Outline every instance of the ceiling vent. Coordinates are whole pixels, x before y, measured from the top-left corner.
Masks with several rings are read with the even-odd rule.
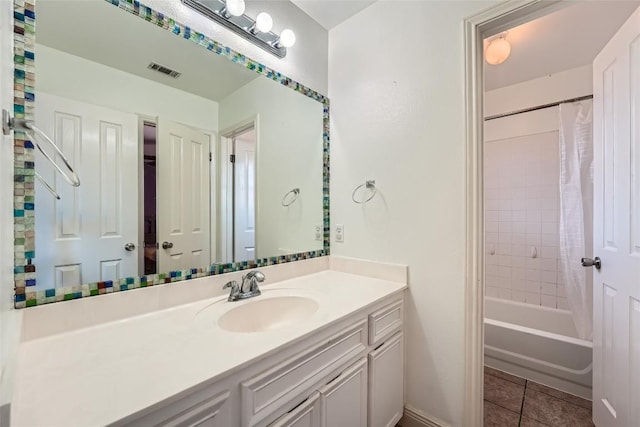
[[[156,63],[152,62],[148,65],[148,68],[169,76],[174,78],[178,78],[181,74],[181,73]]]

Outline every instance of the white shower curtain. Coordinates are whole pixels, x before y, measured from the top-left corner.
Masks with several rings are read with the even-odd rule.
[[[579,337],[588,340],[592,340],[592,314],[593,310],[592,269],[582,267],[579,260],[583,257],[592,258],[592,232],[593,180],[592,176],[593,160],[592,127],[592,101],[588,100],[574,103],[560,105],[560,209],[559,242],[560,267],[570,308]]]

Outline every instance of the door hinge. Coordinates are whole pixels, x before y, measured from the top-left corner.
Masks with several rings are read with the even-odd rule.
[[[211,163],[212,159],[212,154],[210,151],[209,156],[209,160]]]
[[[235,163],[236,158],[235,154],[231,154],[230,157],[230,161],[231,163]]]

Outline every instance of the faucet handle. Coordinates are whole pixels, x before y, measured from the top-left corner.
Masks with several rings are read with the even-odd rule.
[[[237,281],[234,280],[227,283],[223,286],[223,290],[229,288],[231,288],[230,294],[228,300],[229,301],[235,301],[235,299],[240,293],[240,286]]]
[[[243,281],[246,280],[254,280],[258,282],[263,282],[265,279],[265,275],[261,272],[257,270],[255,270],[248,273],[248,274],[243,277]]]

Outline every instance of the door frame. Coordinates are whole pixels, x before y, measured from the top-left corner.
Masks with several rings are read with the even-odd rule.
[[[484,84],[483,65],[483,39],[570,5],[567,0],[508,0],[464,20],[465,96],[465,206],[465,221],[466,225],[465,252],[465,385],[463,425],[481,427],[483,422],[484,314],[484,240],[483,163]]]
[[[220,235],[218,253],[220,262],[227,263],[233,262],[234,248],[234,194],[233,187],[229,186],[233,184],[233,168],[229,161],[225,160],[233,153],[233,137],[251,128],[255,129],[256,137],[255,145],[256,147],[256,176],[255,189],[256,199],[255,201],[256,211],[255,215],[258,216],[258,202],[257,198],[259,183],[257,176],[259,167],[257,160],[260,145],[259,126],[259,115],[254,115],[224,129],[219,132],[219,156],[220,162],[219,169],[220,173],[218,193],[220,197],[218,216],[220,218],[218,226],[218,234]],[[254,243],[257,249],[257,243],[258,237],[256,234]]]
[[[139,170],[138,179],[138,238],[137,247],[139,248],[138,259],[138,272],[144,272],[145,253],[144,224],[144,138],[144,125],[148,123],[156,126],[156,145],[157,143],[157,130],[158,116],[153,116],[139,113],[135,113],[138,119],[138,166]]]

